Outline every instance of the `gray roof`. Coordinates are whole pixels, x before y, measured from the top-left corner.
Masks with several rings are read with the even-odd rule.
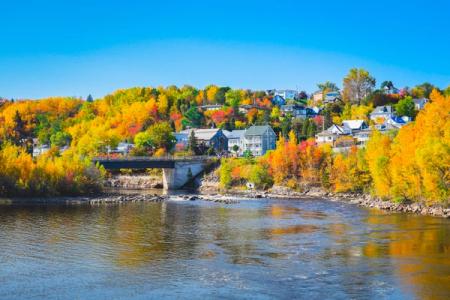
[[[238,139],[242,137],[244,135],[245,131],[246,130],[235,130],[231,131],[223,130],[224,135],[229,139]]]
[[[181,133],[186,134],[190,137],[191,131],[194,131],[195,137],[199,140],[203,140],[208,141],[212,139],[221,129],[216,129],[187,129],[180,132]]]
[[[273,131],[271,127],[268,125],[264,125],[262,126],[252,126],[245,131],[245,136],[259,135],[263,135],[267,130],[271,130]]]
[[[426,98],[420,98],[416,99],[413,99],[413,102],[416,104],[423,104],[428,102],[428,99]]]

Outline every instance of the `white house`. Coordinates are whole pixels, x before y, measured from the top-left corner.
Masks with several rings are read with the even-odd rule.
[[[328,143],[333,145],[339,136],[347,135],[351,135],[352,133],[352,129],[346,125],[341,126],[334,124],[332,126],[325,130],[317,134],[316,133],[315,140],[316,138],[316,143],[321,144]]]
[[[228,151],[235,153],[233,149],[235,145],[236,146],[238,147],[237,155],[242,155],[244,147],[244,139],[243,139],[245,132],[245,130],[237,130],[229,131],[225,130],[223,131],[228,140]]]
[[[394,112],[393,111],[392,106],[388,105],[386,106],[380,106],[376,107],[370,115],[370,120],[374,120],[375,121],[380,119],[385,120],[387,120],[394,116]]]
[[[38,157],[38,156],[43,154],[50,150],[50,146],[48,145],[37,145],[33,147],[33,151],[32,156],[34,157]]]
[[[298,92],[294,90],[275,90],[274,95],[275,96],[280,96],[285,99],[288,100],[292,99],[296,99],[298,95]]]
[[[346,127],[350,128],[352,132],[359,131],[368,128],[368,126],[364,120],[344,120],[342,123],[344,127]]]
[[[223,106],[224,105],[214,104],[207,104],[209,105],[204,105],[200,106],[201,109],[205,111],[218,110],[220,110]]]

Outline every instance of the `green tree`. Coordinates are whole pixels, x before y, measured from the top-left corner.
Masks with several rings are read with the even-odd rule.
[[[196,128],[200,126],[202,124],[203,116],[199,111],[196,105],[192,106],[184,113],[184,119],[182,120],[182,124],[185,126],[195,127]]]
[[[175,137],[172,133],[172,128],[168,122],[159,122],[161,123],[156,123],[148,128],[147,131],[151,138],[151,140],[153,144],[156,148],[163,148],[167,150],[169,150],[175,145],[176,141]]]
[[[435,86],[427,82],[420,84],[411,89],[411,93],[414,98],[429,98],[431,93],[434,90],[432,89],[437,89]]]
[[[197,139],[195,135],[195,132],[192,130],[189,137],[188,144],[188,150],[192,153],[196,155],[198,154],[198,144]]]
[[[416,113],[415,109],[415,105],[411,97],[409,96],[402,99],[395,105],[395,109],[398,116],[407,116],[412,118],[414,117]]]
[[[381,84],[381,90],[385,92],[386,91],[390,92],[391,91],[394,89],[394,86],[392,81],[383,81]]]
[[[247,159],[252,159],[254,158],[253,153],[249,150],[248,149],[243,152],[243,157]]]
[[[134,139],[134,143],[137,149],[144,149],[149,150],[154,148],[154,144],[151,135],[146,131],[142,132],[141,132],[135,135]]]
[[[325,81],[327,82],[317,84],[318,89],[322,91],[324,94],[330,92],[339,91],[339,89],[335,83],[329,81]]]
[[[226,100],[226,93],[231,89],[228,87],[220,87],[214,97],[215,103],[222,104],[224,104]]]
[[[233,152],[237,153],[239,150],[239,146],[237,145],[233,145],[232,150]]]
[[[50,136],[50,141],[52,146],[56,146],[61,147],[69,144],[71,140],[71,138],[70,134],[67,133],[62,131],[59,131]]]
[[[361,68],[360,69],[354,68],[349,71],[348,75],[344,78],[343,83],[343,96],[345,101],[358,104],[359,105],[363,99],[370,95],[375,86],[376,82],[375,78],[370,75],[369,72]]]
[[[16,145],[20,145],[26,137],[25,127],[25,123],[22,119],[20,113],[16,110],[13,120],[14,123],[13,128],[13,140]]]
[[[241,92],[238,90],[230,90],[225,94],[226,102],[226,103],[237,111],[239,105],[241,101]]]

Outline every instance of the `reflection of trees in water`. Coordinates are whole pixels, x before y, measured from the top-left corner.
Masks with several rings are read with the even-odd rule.
[[[375,281],[390,278],[400,278],[390,286],[400,283],[407,294],[412,291],[417,298],[450,298],[450,221],[445,219],[399,214],[388,214],[372,211],[363,220],[332,219],[333,224],[329,224],[331,218],[319,212],[313,212],[277,203],[254,207],[228,206],[201,203],[192,205],[167,202],[163,203],[129,203],[124,205],[98,206],[63,206],[59,205],[33,206],[2,206],[0,210],[0,251],[8,253],[12,251],[29,255],[36,253],[59,260],[82,257],[85,262],[103,259],[123,268],[140,268],[149,265],[163,265],[172,263],[178,268],[185,268],[176,260],[204,258],[221,259],[215,256],[223,252],[231,263],[258,265],[267,262],[266,258],[278,258],[287,252],[285,246],[292,242],[313,247],[304,252],[303,266],[338,272],[324,279],[337,286],[344,295],[362,298],[374,297]],[[26,249],[27,245],[33,245],[33,249]]]
[[[262,225],[263,214],[260,210],[256,209],[235,208],[232,206],[223,207],[213,206],[202,211],[202,222],[205,233],[211,236],[207,239],[215,244],[208,247],[218,247],[229,257],[231,263],[240,264],[262,264],[261,259],[257,257],[258,243],[258,239],[266,239],[257,229]]]
[[[338,262],[350,272],[343,272],[339,278],[349,295],[361,295],[362,290],[358,287],[365,286],[369,297],[370,286],[374,285],[373,280],[377,278],[385,278],[387,274],[400,278],[398,282],[392,282],[393,286],[400,282],[405,293],[414,293],[418,298],[433,299],[450,299],[450,223],[444,219],[404,214],[387,214],[383,212],[371,211],[365,221],[369,225],[367,235],[359,233],[355,234],[349,234],[350,229],[345,224],[333,224],[329,226],[328,232],[334,239],[333,247],[325,250],[322,257],[326,266],[332,268]]]
[[[364,250],[367,257],[381,257],[388,256],[391,260],[394,266],[396,274],[406,286],[414,291],[418,298],[437,299],[450,299],[450,222],[444,219],[431,217],[400,214],[393,214],[373,213],[368,217],[367,222],[373,226],[385,226],[386,224],[392,226],[391,230],[371,233],[375,241],[368,243]],[[377,243],[376,241],[382,239]]]
[[[114,244],[118,245],[116,254],[114,259],[116,263],[122,266],[136,267],[141,266],[153,261],[154,262],[171,259],[187,259],[191,258],[198,243],[197,230],[199,214],[199,209],[195,207],[184,207],[170,203],[126,205],[121,206],[118,211],[118,215],[114,218],[110,218],[110,235],[108,239]]]

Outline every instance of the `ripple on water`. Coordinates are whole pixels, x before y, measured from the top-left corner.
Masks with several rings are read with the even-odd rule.
[[[300,296],[307,298],[450,298],[450,220],[418,216],[381,214],[356,207],[318,200],[292,201],[265,200],[257,201],[247,200],[231,206],[217,205],[201,201],[171,201],[156,204],[134,203],[114,206],[14,205],[0,206],[0,298],[10,299],[35,298],[121,298],[296,298]]]

